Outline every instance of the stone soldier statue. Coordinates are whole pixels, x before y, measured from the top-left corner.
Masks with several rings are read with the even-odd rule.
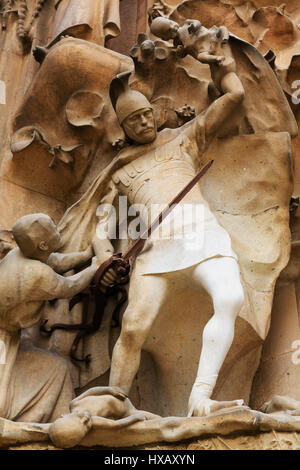
[[[212,410],[226,406],[236,406],[240,401],[216,403],[210,399],[221,367],[233,340],[235,320],[243,303],[243,292],[237,259],[232,249],[229,235],[218,223],[202,196],[198,185],[184,199],[184,203],[201,208],[203,215],[203,234],[190,233],[188,238],[175,236],[179,227],[172,229],[168,236],[162,239],[148,240],[136,259],[131,276],[128,306],[123,318],[121,333],[113,351],[110,379],[110,385],[118,386],[128,393],[139,366],[141,350],[160,308],[179,289],[183,289],[187,282],[197,288],[205,288],[212,298],[215,312],[203,331],[203,344],[198,372],[189,400],[189,415],[208,415]],[[124,149],[93,185],[83,198],[86,204],[98,194],[98,203],[113,203],[117,194],[127,196],[129,204],[143,204],[150,211],[153,204],[166,206],[194,176],[208,145],[224,121],[244,99],[244,88],[237,77],[233,87],[228,87],[227,92],[192,122],[182,128],[157,132],[152,107],[144,95],[129,88],[128,81],[131,72],[126,72],[116,77],[111,83],[110,94],[118,119],[131,145]],[[106,240],[98,225],[97,233],[102,235],[94,238],[94,249],[100,261],[105,261],[114,252],[108,234]],[[78,224],[76,233],[79,238],[83,229],[81,220]],[[81,210],[82,202],[70,209],[73,213]],[[68,219],[68,212],[61,223],[62,234]],[[191,225],[190,219],[184,224]],[[85,229],[88,222],[85,216]]]
[[[296,133],[294,121],[284,95],[277,85],[276,78],[264,58],[250,45],[231,35],[228,44],[233,52],[233,61],[237,66],[237,73],[226,70],[222,73],[221,96],[192,121],[177,129],[167,129],[157,132],[151,104],[141,93],[131,90],[128,84],[129,72],[118,76],[111,82],[110,93],[117,117],[130,145],[119,152],[97,177],[81,199],[68,209],[58,226],[63,239],[62,252],[85,250],[93,240],[94,249],[101,262],[105,261],[113,253],[113,246],[109,238],[93,238],[99,221],[98,235],[105,231],[99,229],[108,221],[96,217],[99,204],[107,203],[116,205],[118,195],[127,196],[129,204],[143,204],[152,213],[153,204],[166,205],[176,196],[206,162],[209,148],[213,140],[220,146],[224,136],[232,135],[232,128],[238,134],[260,133],[287,130],[292,134]],[[118,386],[128,393],[139,366],[141,350],[159,313],[170,298],[175,298],[180,291],[188,286],[198,289],[204,287],[213,300],[214,313],[203,330],[202,350],[197,375],[189,400],[189,415],[205,415],[220,407],[236,405],[238,401],[217,403],[210,400],[221,367],[233,340],[235,320],[245,300],[236,255],[232,249],[230,236],[218,223],[197,185],[182,201],[203,211],[203,231],[194,234],[194,238],[177,237],[175,232],[184,228],[190,221],[181,222],[173,213],[174,229],[165,239],[149,239],[133,261],[129,293],[129,304],[123,318],[121,334],[115,346],[111,365],[110,386]],[[266,95],[270,97],[267,108],[263,105]],[[146,215],[147,209],[144,214],[145,225],[149,225]],[[278,114],[275,109],[281,109],[282,113]],[[260,70],[259,78],[255,70]]]
[[[148,241],[136,260],[131,277],[128,306],[123,318],[121,333],[113,352],[110,380],[110,385],[120,387],[128,393],[139,366],[141,349],[162,306],[175,291],[185,286],[187,282],[199,288],[205,288],[213,300],[214,314],[203,331],[203,344],[197,376],[189,399],[189,415],[207,415],[217,407],[238,405],[238,401],[218,404],[210,399],[220,369],[233,340],[235,319],[243,303],[243,290],[236,256],[232,249],[229,235],[218,223],[202,196],[198,185],[185,196],[184,203],[203,209],[203,235],[191,232],[189,237],[176,237],[178,226],[170,230],[169,236]],[[119,121],[132,145],[127,151],[136,153],[134,159],[112,174],[111,184],[117,193],[127,196],[129,205],[144,204],[150,214],[151,204],[166,205],[193,178],[207,144],[230,113],[243,100],[244,90],[237,76],[234,86],[201,115],[186,127],[157,134],[155,121],[151,105],[143,95],[131,89],[122,81],[128,79],[128,75],[114,79],[111,85],[111,98]],[[107,239],[107,250],[111,256],[112,250]],[[184,218],[184,228],[192,222]],[[99,247],[103,256],[103,243],[99,240]]]
[[[70,35],[96,43],[104,46],[105,40],[120,35],[120,23],[119,0],[56,0],[55,4],[56,12],[52,33],[51,44],[55,42],[62,35]]]

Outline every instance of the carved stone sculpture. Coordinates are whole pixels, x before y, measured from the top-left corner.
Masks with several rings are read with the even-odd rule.
[[[20,0],[0,2],[1,25],[0,40],[0,216],[0,447],[25,448],[27,443],[42,448],[157,446],[158,442],[184,449],[299,448],[300,425],[299,350],[299,139],[298,134],[300,77],[298,60],[300,12],[297,0],[289,0],[285,6],[278,0],[121,0]]]
[[[140,349],[146,340],[156,316],[169,297],[174,295],[171,289],[182,288],[186,277],[197,285],[204,286],[212,297],[215,308],[215,315],[205,328],[202,353],[197,376],[191,395],[189,405],[189,413],[198,415],[209,414],[214,403],[210,399],[218,374],[232,341],[234,320],[243,303],[243,294],[236,262],[236,255],[232,250],[228,237],[204,203],[201,193],[195,191],[184,198],[186,203],[200,204],[204,211],[203,232],[204,239],[196,240],[193,248],[184,246],[192,241],[179,240],[176,247],[176,234],[172,234],[169,242],[152,241],[138,256],[131,278],[128,309],[124,314],[120,338],[116,344],[113,356],[110,383],[119,386],[128,393],[139,365]],[[115,190],[129,197],[129,204],[143,204],[146,200],[150,204],[158,203],[158,193],[162,204],[168,204],[167,196],[171,201],[194,175],[193,166],[197,165],[214,134],[219,128],[226,117],[243,99],[243,89],[232,88],[202,116],[189,127],[165,139],[156,134],[156,125],[150,103],[138,92],[131,92],[126,86],[118,93],[121,77],[111,84],[111,94],[118,119],[124,130],[127,137],[135,144],[139,144],[133,163],[126,164],[112,175]],[[133,175],[135,166],[140,164],[146,168],[139,176],[138,172],[130,185],[126,184],[124,180],[125,173]],[[233,296],[224,301],[225,292],[214,290],[214,286],[225,286],[225,278],[232,280],[225,290]],[[216,240],[215,245],[206,238],[209,232],[213,232]],[[177,251],[181,252],[183,260],[170,260]],[[184,157],[181,148],[194,160],[191,167],[191,162]],[[159,187],[159,176],[161,172],[166,175]],[[216,271],[222,276],[218,280],[213,278]],[[148,181],[148,185],[138,191],[139,186]],[[144,298],[139,301],[140,291],[144,291]],[[150,307],[153,296],[158,300]],[[178,177],[181,173],[186,173],[186,178]],[[218,353],[212,346],[218,343]],[[222,331],[222,340],[217,332]],[[172,178],[174,171],[179,175]],[[131,152],[127,149],[128,160]],[[163,199],[163,186],[166,194]],[[155,276],[143,276],[145,275],[160,274]],[[212,356],[217,360],[212,362]],[[151,209],[149,204],[148,215]],[[222,304],[228,307],[223,309]]]
[[[106,429],[118,431],[125,428],[137,422],[149,419],[161,418],[159,416],[136,409],[122,390],[115,387],[96,387],[90,389],[73,400],[70,405],[71,414],[65,415],[53,423],[50,428],[49,432],[52,442],[58,446],[64,448],[73,447],[81,443],[88,432],[93,426],[93,420],[96,420],[98,426],[103,426],[103,433]]]
[[[267,217],[272,217],[272,212],[277,213],[277,203],[285,215],[284,217],[288,216],[289,188],[291,175],[290,175],[288,151],[288,140],[284,140],[288,135],[278,131],[288,131],[294,136],[296,129],[292,115],[288,108],[284,97],[276,84],[276,80],[263,58],[248,45],[231,36],[228,47],[232,48],[237,65],[237,76],[233,71],[234,89],[228,85],[229,89],[233,90],[231,118],[230,123],[227,121],[217,129],[214,129],[214,134],[201,142],[201,131],[199,139],[202,146],[202,151],[206,150],[211,140],[218,135],[218,138],[213,140],[206,154],[215,159],[215,163],[202,184],[204,193],[207,199],[213,207],[218,208],[217,215],[223,214],[222,221],[235,241],[240,256],[242,260],[240,267],[243,274],[244,286],[247,292],[247,302],[241,313],[241,317],[245,319],[256,331],[263,339],[268,331],[272,294],[270,289],[270,296],[265,292],[269,289],[259,295],[255,289],[259,289],[255,276],[256,268],[254,264],[254,253],[247,258],[245,249],[249,242],[245,239],[238,240],[235,234],[235,230],[237,218],[236,215],[241,214],[240,223],[244,218],[244,214],[249,214],[248,222],[252,232],[252,236],[265,237],[263,229],[257,231],[257,225],[253,223],[253,219],[250,213],[265,214],[266,219],[264,223],[268,224]],[[137,145],[131,157],[131,152],[130,147],[126,148],[112,163],[103,174],[98,177],[93,184],[88,192],[83,196],[81,200],[70,209],[62,220],[60,225],[64,241],[64,245],[63,250],[78,249],[84,249],[86,245],[91,239],[91,234],[95,232],[97,219],[95,215],[97,206],[101,202],[108,202],[112,203],[118,191],[118,185],[123,188],[128,188],[128,194],[126,189],[124,194],[129,195],[134,194],[131,190],[131,185],[139,174],[142,176],[146,168],[148,168],[147,163],[142,164],[143,146]],[[235,164],[240,165],[240,171],[244,174],[245,163],[249,171],[249,161],[250,155],[254,166],[254,154],[258,155],[257,148],[261,149],[262,154],[266,154],[265,150],[271,141],[281,142],[280,146],[277,146],[276,152],[281,148],[281,156],[277,153],[278,157],[277,161],[285,168],[283,173],[286,186],[284,191],[279,194],[273,193],[267,204],[265,197],[262,207],[257,199],[249,203],[248,197],[239,201],[233,202],[232,197],[232,181],[225,200],[216,203],[216,192],[210,191],[209,187],[224,187],[223,175],[226,167],[226,173],[230,179],[228,172],[235,154],[235,148],[241,148],[241,145],[246,145],[248,156],[245,152],[245,160],[239,162],[234,159]],[[268,75],[268,79],[274,83],[274,87],[266,89],[263,93],[272,93],[273,97],[271,102],[274,106],[274,114],[270,109],[267,114],[269,116],[264,120],[258,120],[259,111],[255,112],[251,103],[251,93],[253,93],[254,88],[255,73],[253,76],[253,82],[244,79],[247,73],[252,75],[254,63],[256,68],[260,63],[261,77],[263,76],[263,71]],[[274,263],[271,259],[274,255],[275,244],[270,252],[271,257],[269,262],[264,254],[261,259],[261,263],[265,263],[266,270],[264,275],[268,274],[265,279],[266,285],[270,286],[274,282],[269,275],[268,263]],[[279,250],[276,263],[277,267],[273,272],[274,276],[279,273],[281,264],[285,262],[288,251]],[[149,264],[149,274],[159,268],[159,262],[155,264],[150,257],[151,251],[146,250],[144,255],[146,266]],[[140,142],[140,137],[135,134],[125,122],[124,129],[130,140]],[[170,131],[163,134],[166,141],[157,141],[158,149],[162,144],[172,145],[167,143],[173,140],[173,135]],[[275,108],[280,101],[282,104],[283,115],[286,113],[286,118],[275,113]],[[125,106],[120,111],[122,114],[127,108],[133,112],[134,110],[129,99],[126,101],[124,97]],[[150,104],[140,95],[136,95],[138,97],[138,102],[143,104],[142,108],[147,108]],[[151,129],[150,121],[147,140],[152,140],[155,134],[153,124]],[[136,170],[133,162],[131,165],[131,159],[137,159],[141,160],[141,170]],[[171,269],[177,269],[181,266],[180,261],[175,258],[172,265]],[[154,352],[156,348],[154,344],[150,346],[147,341],[145,345],[148,351]],[[288,236],[288,231],[287,233],[281,224],[281,240]],[[243,388],[242,397],[248,399],[249,389]],[[208,109],[212,112],[218,105],[218,98]],[[174,131],[174,136],[179,137],[181,132],[185,132],[187,125],[181,130]],[[219,99],[221,103],[228,98],[230,101],[231,95],[229,90],[228,94]],[[222,402],[226,396],[226,389],[219,388],[222,393],[220,396]],[[177,405],[168,412],[173,414],[180,412]],[[177,154],[177,144],[174,139],[174,149],[170,150],[171,154]],[[147,122],[152,116],[141,116],[141,120]],[[202,309],[207,311],[207,322],[211,311],[211,307]],[[166,397],[164,402],[166,407],[170,405],[170,399]],[[246,136],[229,137],[237,132]],[[183,402],[182,397],[182,393],[186,394],[188,389],[186,388],[180,395],[180,401]],[[241,85],[236,86],[236,79],[239,84],[239,75],[242,79]],[[266,133],[266,129],[278,132],[278,134],[270,133]],[[247,56],[246,66],[241,54]],[[158,202],[152,194],[148,199]],[[180,414],[186,413],[185,408],[182,406]],[[202,113],[198,119],[202,120],[206,113]],[[230,379],[227,375],[228,385],[235,379]],[[130,378],[128,384],[124,384],[128,391],[130,384]],[[156,197],[160,198],[163,193],[159,191]],[[255,100],[255,105],[260,106],[260,101]],[[225,368],[224,371],[232,371],[231,367]],[[168,191],[166,188],[165,202],[166,204]],[[108,246],[108,250],[111,254],[112,248]],[[163,160],[163,157],[158,157],[158,161]],[[259,316],[258,313],[264,311],[264,314]],[[121,386],[120,382],[112,384]],[[253,188],[255,195],[258,190]],[[221,85],[216,82],[216,88]],[[243,99],[243,105],[238,105]],[[257,258],[257,268],[260,263]],[[224,377],[221,381],[224,387]],[[282,181],[281,189],[285,186]],[[244,92],[243,87],[246,90],[244,99]],[[172,309],[170,303],[170,316]],[[224,160],[225,154],[229,155]],[[125,164],[129,165],[127,170]],[[254,174],[257,174],[253,167]],[[270,178],[270,171],[267,176]],[[250,312],[257,312],[254,315]],[[119,169],[115,173],[115,168]],[[142,289],[144,293],[147,289]],[[265,132],[263,136],[260,133]],[[109,183],[112,177],[112,181],[109,185]],[[122,122],[123,116],[120,117]],[[201,329],[205,326],[202,324]],[[219,159],[216,155],[220,155]],[[169,379],[171,382],[171,374]],[[132,91],[133,96],[135,92]],[[258,135],[251,135],[254,133]]]
[[[80,184],[96,153],[103,138],[107,147],[116,139],[116,126],[112,119],[113,111],[108,100],[107,89],[109,83],[117,71],[130,67],[130,60],[99,46],[77,39],[69,38],[62,40],[51,49],[38,72],[17,113],[14,124],[14,131],[11,141],[11,150],[13,154],[13,162],[6,162],[7,174],[13,175],[14,180],[24,181],[32,170],[36,159],[41,160],[38,169],[39,177],[32,181],[32,189],[60,198],[65,198],[72,189]],[[100,73],[96,72],[95,64],[98,60]],[[109,134],[104,130],[110,129]],[[61,94],[58,90],[65,90]],[[48,91],[45,96],[45,87]]]
[[[55,253],[61,244],[61,239],[56,227],[51,219],[43,214],[35,214],[25,216],[18,220],[13,227],[13,234],[18,246],[7,254],[1,262],[0,267],[0,274],[2,290],[0,316],[0,340],[2,347],[1,361],[0,396],[0,417],[17,421],[46,422],[56,419],[68,410],[70,400],[73,394],[73,389],[67,365],[64,360],[48,352],[31,347],[24,342],[20,347],[21,335],[21,330],[30,327],[39,321],[42,304],[47,300],[72,297],[88,285],[98,266],[94,262],[93,266],[71,277],[64,277],[57,274],[46,262],[52,255],[52,263],[58,268],[63,266],[63,271],[68,271],[77,264],[85,261],[86,254],[75,254],[59,260],[55,259]]]

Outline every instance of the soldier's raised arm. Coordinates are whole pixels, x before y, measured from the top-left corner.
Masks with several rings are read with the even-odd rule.
[[[242,103],[245,94],[243,86],[239,78],[235,73],[231,72],[222,78],[222,90],[224,94],[213,102],[207,109],[205,113],[197,118],[198,125],[204,127],[205,137],[205,141],[209,144],[222,125],[227,120],[238,105]],[[222,68],[222,65],[218,66]]]
[[[236,67],[234,58],[230,51],[230,45],[227,44],[227,57],[218,64],[211,64],[211,74],[215,87],[220,91],[221,96],[214,101],[206,110],[196,117],[194,124],[191,130],[196,138],[198,147],[201,153],[205,151],[222,126],[231,116],[238,106],[242,104],[245,96],[245,91],[242,83],[236,72]]]

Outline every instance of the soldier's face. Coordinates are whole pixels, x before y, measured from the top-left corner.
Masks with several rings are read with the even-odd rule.
[[[152,108],[144,108],[133,113],[126,118],[123,123],[123,127],[124,131],[128,138],[137,143],[141,144],[145,144],[153,142],[155,140],[157,131],[156,128],[156,124]]]

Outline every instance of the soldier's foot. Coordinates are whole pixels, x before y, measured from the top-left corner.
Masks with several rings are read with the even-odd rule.
[[[223,409],[233,408],[239,406],[246,406],[244,400],[220,401],[211,400],[210,398],[202,397],[197,398],[199,399],[190,400],[189,405],[189,410],[188,417],[194,416],[195,417],[204,417]]]

